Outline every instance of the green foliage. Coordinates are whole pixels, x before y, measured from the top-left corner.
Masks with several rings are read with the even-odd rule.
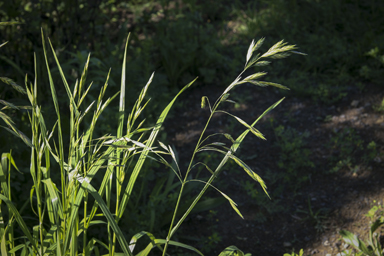
[[[374,222],[372,224],[369,231],[369,236],[368,241],[364,242],[351,232],[343,230],[340,231],[340,234],[345,242],[353,246],[357,250],[357,254],[353,254],[353,255],[376,256],[383,256],[383,250],[381,245],[380,238],[379,234],[375,232],[376,230],[384,224],[384,218],[380,217]],[[349,251],[346,251],[341,254],[344,255],[351,255]]]
[[[302,248],[299,252],[299,254],[298,254],[294,252],[290,253],[292,254],[285,253],[283,256],[303,256],[303,252],[304,253]]]
[[[344,250],[339,256],[350,255],[378,256],[383,256],[383,252],[380,233],[376,232],[384,223],[383,211],[383,207],[374,200],[372,208],[367,212],[366,216],[370,218],[371,222],[371,225],[369,229],[369,233],[368,238],[365,242],[349,231],[341,230],[340,234],[345,242],[353,246],[357,252],[356,253],[351,250]]]
[[[329,142],[327,144],[327,148],[329,148],[331,153],[330,160],[331,169],[330,172],[333,173],[345,168],[353,172],[357,172],[364,166],[356,165],[359,161],[363,163],[363,165],[368,165],[377,156],[378,152],[376,147],[376,143],[372,141],[364,148],[364,142],[354,129],[350,128],[345,128],[340,131],[334,130]]]
[[[384,60],[384,56],[378,47],[374,47],[365,54],[369,58],[366,64],[361,67],[359,71],[360,76],[361,76],[366,79],[375,82],[380,82],[383,76]]]
[[[312,208],[310,199],[308,196],[308,210],[302,210],[298,209],[297,212],[302,213],[304,213],[306,216],[301,220],[304,221],[309,221],[314,227],[318,233],[322,233],[325,229],[324,220],[326,219],[328,211],[329,210],[325,208],[321,208],[315,212]]]
[[[295,129],[291,127],[286,128],[281,125],[274,129],[275,135],[277,140],[276,145],[281,151],[279,159],[277,163],[280,168],[284,170],[284,179],[292,188],[295,191],[302,186],[302,184],[308,180],[311,174],[311,171],[314,167],[314,163],[310,159],[311,151],[305,147],[307,143],[306,140],[310,135],[308,131],[301,133]]]
[[[376,1],[340,0],[332,0],[324,4],[320,1],[313,0],[305,1],[283,1],[274,0],[268,1],[246,2],[247,8],[243,7],[239,0],[234,8],[235,18],[238,22],[237,27],[239,32],[244,35],[259,34],[267,35],[269,39],[284,37],[287,40],[298,39],[300,47],[312,57],[303,60],[291,59],[290,65],[286,66],[280,65],[273,69],[278,71],[281,79],[290,74],[285,82],[291,89],[293,93],[298,94],[328,103],[336,101],[351,90],[356,90],[354,84],[356,80],[360,80],[370,74],[365,72],[366,68],[360,70],[365,66],[372,70],[372,76],[382,68],[377,68],[379,61],[364,55],[368,51],[377,47],[382,50],[382,41],[381,25],[384,18],[381,14],[383,10],[383,5]]]
[[[276,186],[279,180],[280,180],[280,176],[269,170],[267,171],[265,176],[265,180],[270,186],[274,186],[275,188],[271,193],[271,199],[267,196],[253,183],[247,180],[247,181],[240,183],[246,192],[252,199],[249,203],[256,206],[259,210],[255,212],[255,216],[254,221],[259,223],[263,223],[267,221],[268,216],[288,210],[280,204],[282,199],[278,198],[282,191],[283,187],[281,186]]]
[[[375,199],[373,202],[373,205],[371,209],[364,215],[370,218],[371,222],[377,217],[375,216],[382,216],[384,212],[384,211],[383,207],[379,204],[378,205]]]
[[[235,246],[229,246],[231,247],[227,247],[224,251],[219,254],[219,256],[251,256],[250,252],[245,254]]]

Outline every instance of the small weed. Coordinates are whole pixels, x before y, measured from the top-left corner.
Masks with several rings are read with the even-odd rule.
[[[367,145],[364,156],[363,157],[364,161],[366,164],[374,160],[379,154],[377,147],[377,144],[373,141],[372,141]]]
[[[306,217],[301,220],[304,221],[310,221],[314,226],[314,227],[318,233],[322,233],[325,229],[326,227],[324,221],[326,218],[326,214],[327,216],[328,209],[324,208],[321,208],[315,212],[312,209],[312,208],[309,196],[308,199],[308,210],[302,210],[298,209],[297,212],[306,214]]]
[[[341,229],[340,234],[346,243],[353,246],[355,248],[352,250],[345,250],[337,255],[339,256],[360,255],[378,256],[382,256],[384,255],[382,247],[382,236],[377,231],[384,223],[383,211],[383,207],[374,199],[372,208],[368,212],[365,216],[369,217],[372,223],[369,229],[369,236],[365,243],[354,234],[348,231],[342,230]],[[376,217],[376,219],[373,223],[373,221]],[[358,252],[353,252],[356,250]],[[377,214],[379,217],[377,218]]]
[[[375,232],[384,224],[384,217],[381,217],[371,224],[369,231],[369,236],[365,243],[354,234],[350,232],[345,230],[340,230],[340,234],[346,243],[352,245],[357,252],[352,254],[352,250],[346,250],[339,254],[342,256],[347,255],[359,255],[380,256],[384,256],[383,252],[382,245],[380,241],[382,237],[379,233]]]
[[[381,81],[382,76],[383,78],[384,60],[384,56],[383,51],[378,48],[379,47],[374,47],[365,54],[367,56],[367,60],[366,64],[361,67],[359,71],[360,76],[370,81],[377,82]],[[381,107],[384,107],[383,104],[384,102],[382,102]]]
[[[375,200],[374,200],[371,208],[365,216],[369,217],[371,221],[372,222],[376,217],[377,216],[382,216],[384,212],[384,210],[383,206]]]
[[[205,240],[204,245],[204,251],[208,252],[208,253],[213,250],[213,249],[217,247],[217,245],[221,242],[222,238],[219,234],[219,233],[215,231]]]
[[[298,254],[294,252],[290,253],[292,254],[285,253],[283,256],[303,256],[303,252],[304,253],[302,248],[299,252],[299,254]]]

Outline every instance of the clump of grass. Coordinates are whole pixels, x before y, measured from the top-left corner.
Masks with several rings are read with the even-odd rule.
[[[155,147],[157,136],[169,112],[178,96],[191,86],[196,79],[186,85],[163,110],[154,126],[146,127],[141,115],[148,103],[145,97],[154,75],[150,77],[128,115],[125,106],[126,90],[125,86],[126,78],[125,74],[128,37],[125,47],[122,69],[120,92],[106,99],[104,97],[108,84],[109,72],[97,99],[84,107],[85,98],[93,85],[86,82],[90,60],[89,54],[80,78],[71,88],[62,69],[53,47],[49,40],[49,46],[51,50],[69,101],[69,111],[62,111],[56,90],[57,84],[52,78],[45,39],[42,33],[43,49],[49,83],[56,119],[53,126],[48,128],[45,119],[37,100],[39,85],[36,69],[39,64],[35,61],[35,76],[32,83],[26,78],[26,91],[30,105],[29,119],[31,130],[31,139],[17,132],[9,130],[15,135],[25,141],[31,150],[29,171],[33,184],[29,191],[30,197],[26,204],[17,210],[10,191],[12,184],[10,179],[11,165],[16,166],[10,153],[6,153],[2,159],[0,170],[1,187],[0,202],[5,204],[7,211],[0,211],[1,254],[44,255],[100,255],[102,251],[107,251],[109,255],[133,255],[138,239],[146,236],[150,240],[147,246],[139,249],[141,255],[148,255],[153,248],[158,248],[165,256],[170,245],[188,249],[202,256],[202,253],[194,247],[172,240],[178,229],[204,195],[208,188],[213,188],[227,200],[238,215],[242,216],[235,202],[212,184],[230,158],[238,165],[267,192],[265,183],[247,164],[235,155],[246,135],[250,132],[255,136],[265,140],[263,134],[254,127],[260,119],[279,104],[283,99],[279,100],[260,115],[252,124],[248,124],[239,117],[220,109],[222,103],[234,103],[229,97],[232,90],[246,83],[262,86],[273,86],[284,89],[288,89],[280,84],[259,80],[267,74],[263,71],[242,77],[251,67],[267,66],[270,62],[264,59],[285,58],[297,48],[281,41],[262,54],[255,54],[264,41],[252,42],[247,53],[245,67],[238,77],[230,84],[213,104],[204,96],[201,102],[202,108],[207,108],[210,115],[196,145],[187,169],[182,171],[173,148],[161,142]],[[135,234],[125,234],[119,225],[128,208],[137,179],[147,159],[154,159],[169,167],[177,178],[177,183],[171,186],[178,194],[166,239],[159,239],[149,232],[141,231]],[[228,133],[207,134],[207,129],[213,116],[219,113],[224,113],[244,126],[244,131],[235,139]],[[95,134],[102,114],[112,101],[119,96],[119,106],[116,132],[96,138]],[[203,184],[193,201],[185,209],[180,207],[182,198],[190,183]],[[196,156],[204,152],[216,152],[223,158],[217,166],[195,161]],[[102,241],[89,232],[90,226],[99,225],[105,227],[106,239]],[[203,165],[211,176],[205,181],[197,179],[193,172],[198,165]],[[243,254],[238,248],[231,246],[223,251],[221,255],[230,255],[236,251]],[[33,217],[25,216],[21,213],[27,205],[31,205]],[[218,136],[226,138],[229,143],[215,142],[207,142]],[[69,127],[64,127],[63,116],[67,112],[69,116]],[[64,128],[69,130],[69,141],[64,141]],[[83,122],[86,116],[90,117],[91,123],[86,127]],[[98,176],[102,181],[97,189],[94,184]],[[23,235],[17,236],[20,229]]]

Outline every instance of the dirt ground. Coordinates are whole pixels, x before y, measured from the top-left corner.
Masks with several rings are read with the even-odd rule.
[[[269,173],[280,173],[286,171],[277,165],[280,154],[276,144],[276,137],[273,130],[276,126],[292,127],[301,132],[308,131],[310,135],[305,139],[310,153],[309,157],[314,164],[309,180],[305,182],[295,191],[290,190],[279,180],[274,184],[269,184],[265,178],[271,198],[271,205],[275,200],[275,210],[267,208],[271,206],[254,203],[241,184],[250,179],[245,172],[231,171],[232,167],[224,171],[215,185],[234,200],[245,219],[240,218],[227,202],[212,211],[192,214],[185,223],[182,232],[197,237],[207,237],[208,242],[180,240],[201,249],[208,244],[213,248],[205,255],[218,255],[226,246],[235,245],[244,252],[254,255],[274,256],[304,249],[304,255],[336,255],[343,250],[352,248],[344,243],[339,234],[339,230],[347,230],[367,240],[371,219],[366,215],[373,205],[383,205],[384,187],[382,186],[384,179],[382,152],[384,144],[384,115],[373,107],[380,103],[384,96],[382,88],[368,84],[363,91],[351,89],[346,97],[334,104],[326,104],[309,99],[295,98],[293,94],[285,99],[282,103],[259,122],[255,127],[267,137],[266,142],[249,134],[244,142],[238,155],[257,173],[263,178]],[[190,157],[201,130],[208,116],[208,110],[200,107],[201,97],[205,95],[213,103],[225,88],[204,87],[191,89],[187,94],[181,96],[182,107],[174,110],[171,120],[167,120],[166,130],[180,155],[180,162],[186,162]],[[373,140],[377,145],[378,153],[374,160],[367,164],[354,163],[354,171],[348,168],[342,168],[334,173],[329,173],[330,156],[336,157],[339,152],[330,150],[329,144],[330,138],[348,127],[353,128],[364,143],[364,147]],[[283,96],[281,92],[273,88],[257,88],[250,86],[236,89],[236,98],[241,99],[236,107],[228,105],[228,111],[251,123],[267,108]],[[231,126],[230,116],[218,115],[213,121],[213,125],[207,128],[209,132],[229,132],[235,137],[244,130],[241,126]],[[219,238],[211,238],[215,231]],[[274,189],[280,189],[280,193],[274,193]]]

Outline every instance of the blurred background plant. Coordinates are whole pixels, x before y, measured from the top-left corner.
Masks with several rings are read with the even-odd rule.
[[[280,157],[277,163],[278,167],[284,169],[284,181],[290,186],[295,194],[299,188],[303,186],[303,183],[309,180],[314,167],[315,167],[314,163],[311,161],[310,157],[311,151],[305,147],[307,143],[306,139],[310,136],[309,132],[307,131],[301,133],[295,129],[291,127],[286,128],[281,125],[274,129],[276,140],[276,146],[281,150]]]

